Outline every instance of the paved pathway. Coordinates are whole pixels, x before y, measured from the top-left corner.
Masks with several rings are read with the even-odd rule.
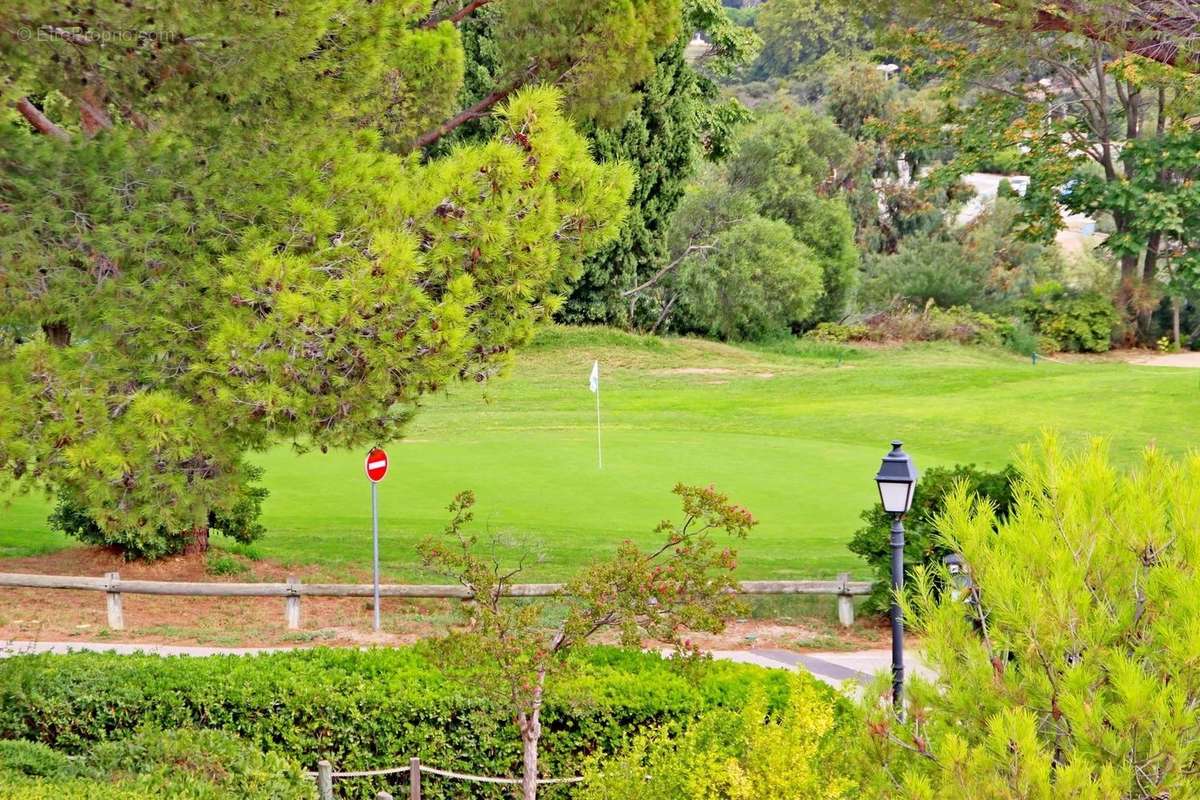
[[[890,670],[890,650],[873,650],[846,652],[799,653],[783,650],[761,650],[743,651],[712,651],[713,658],[768,667],[808,671],[821,680],[836,687],[849,680],[865,683],[876,673]],[[302,648],[241,648],[90,642],[53,642],[9,641],[0,643],[0,657],[41,653],[62,654],[83,651],[129,654],[142,653],[171,656],[252,655],[290,650]],[[928,676],[932,673],[911,656],[910,670]]]

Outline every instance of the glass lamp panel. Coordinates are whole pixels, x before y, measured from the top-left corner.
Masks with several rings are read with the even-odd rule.
[[[886,482],[882,481],[878,483],[883,509],[889,513],[905,513],[909,508],[912,484],[907,482]]]

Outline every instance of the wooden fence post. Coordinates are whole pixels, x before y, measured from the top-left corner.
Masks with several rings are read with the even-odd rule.
[[[410,768],[409,772],[410,780],[410,800],[421,800],[422,796],[421,787],[421,771],[420,760],[418,757],[410,758]]]
[[[327,760],[320,760],[318,763],[318,788],[320,800],[333,800],[332,779],[332,764]]]
[[[288,630],[298,630],[301,626],[301,597],[299,593],[299,585],[300,581],[294,576],[288,576],[287,580],[288,592],[285,609]]]
[[[119,577],[119,572],[110,572],[105,575],[109,585],[106,594],[107,616],[108,627],[113,630],[123,630],[124,626],[121,594],[117,588]]]
[[[837,605],[838,617],[840,624],[844,627],[851,627],[854,623],[855,615],[853,598],[849,593],[848,585],[849,577],[849,573],[840,573],[838,577],[839,589],[839,593],[837,597]]]

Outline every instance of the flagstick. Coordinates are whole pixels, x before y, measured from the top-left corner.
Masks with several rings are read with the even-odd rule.
[[[595,391],[596,399],[597,437],[598,451],[598,469],[602,470],[603,466],[602,455],[601,429],[600,410],[600,392],[599,381],[597,381],[596,392]]]

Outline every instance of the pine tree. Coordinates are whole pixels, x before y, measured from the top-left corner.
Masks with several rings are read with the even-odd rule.
[[[881,798],[969,797],[1002,800],[1200,798],[1200,592],[1200,455],[1176,461],[1151,447],[1136,467],[1125,472],[1113,466],[1102,443],[1069,456],[1051,439],[1041,451],[1026,450],[1020,462],[1015,504],[1003,521],[989,502],[972,497],[963,485],[948,501],[937,525],[948,546],[963,555],[972,582],[938,596],[932,574],[920,566],[905,613],[922,639],[925,659],[938,675],[936,682],[912,681],[907,722],[895,723],[886,698],[870,707],[863,767]]]
[[[0,102],[0,331],[0,470],[19,489],[54,486],[114,541],[137,549],[167,531],[192,531],[201,545],[212,514],[234,519],[252,496],[245,455],[287,440],[299,447],[359,447],[399,437],[425,393],[457,380],[487,380],[560,304],[560,296],[585,254],[616,234],[633,181],[626,166],[594,163],[585,141],[564,117],[557,89],[529,87],[514,93],[498,112],[495,137],[426,162],[403,150],[433,116],[448,112],[464,77],[459,32],[449,24],[426,26],[427,6],[333,0],[258,2],[233,7],[198,1],[88,5],[76,19],[56,2],[29,0],[0,10],[0,54],[10,69]]]
[[[723,99],[715,79],[750,60],[757,51],[758,40],[749,29],[733,24],[717,0],[685,0],[675,8],[677,35],[657,50],[652,70],[619,99],[626,105],[623,113],[598,116],[586,99],[568,96],[566,107],[592,143],[593,154],[602,162],[622,161],[635,170],[635,185],[628,215],[617,237],[588,258],[558,319],[570,323],[630,324],[630,290],[660,267],[666,256],[666,236],[669,219],[682,197],[685,185],[702,159],[719,160],[728,154],[734,129],[748,118],[748,113],[736,99]],[[503,0],[476,9],[459,21],[467,57],[464,86],[457,104],[464,109],[479,109],[479,113],[432,145],[437,152],[446,152],[455,142],[476,141],[493,134],[494,124],[485,107],[498,86],[504,86],[512,74],[502,55],[501,36],[510,6]],[[703,32],[710,45],[694,65],[685,58],[685,49],[695,32]]]

